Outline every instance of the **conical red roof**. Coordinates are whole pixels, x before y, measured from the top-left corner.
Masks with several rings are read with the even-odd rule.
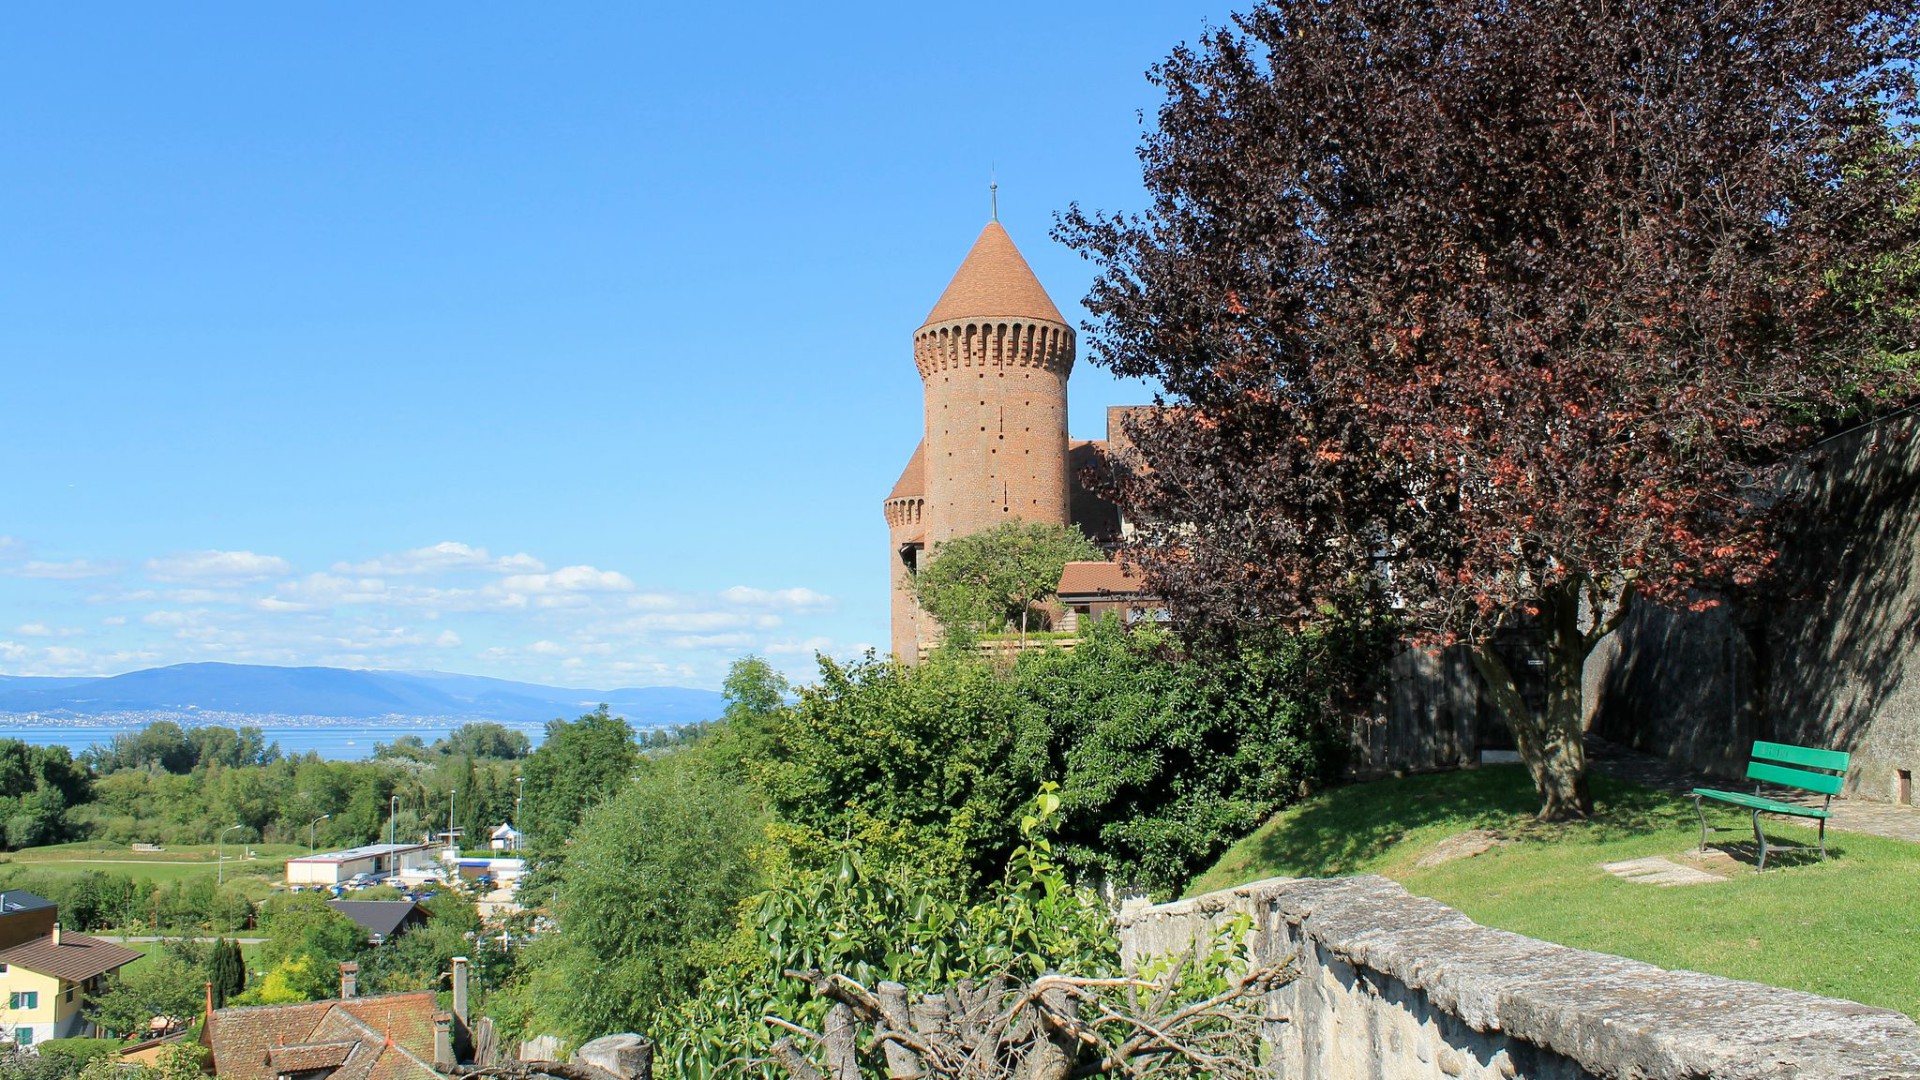
[[[928,317],[925,324],[968,318],[1001,317],[1049,320],[1060,324],[1065,321],[1002,226],[996,221],[988,223]]]
[[[925,491],[924,474],[924,438],[915,448],[908,463],[897,481],[888,497],[887,501],[903,498],[922,497]]]

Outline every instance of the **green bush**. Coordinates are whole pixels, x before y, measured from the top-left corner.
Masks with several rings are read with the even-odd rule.
[[[771,745],[752,771],[802,859],[831,839],[854,836],[881,862],[910,861],[978,882],[988,879],[1019,843],[1017,807],[1042,783],[1058,782],[1065,811],[1057,837],[1063,862],[1077,875],[1170,893],[1314,780],[1337,771],[1339,759],[1331,708],[1314,672],[1338,664],[1343,646],[1332,635],[1294,635],[1195,655],[1155,625],[1127,628],[1108,618],[1086,629],[1075,650],[1032,649],[1011,665],[949,649],[912,668],[872,658],[844,665],[822,657],[820,678],[775,727]]]
[[[63,1038],[43,1041],[35,1046],[41,1056],[55,1063],[62,1074],[71,1075],[78,1073],[87,1063],[97,1058],[116,1054],[122,1044],[119,1040],[108,1038]]]

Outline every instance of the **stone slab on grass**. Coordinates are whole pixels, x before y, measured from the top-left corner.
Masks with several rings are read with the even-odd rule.
[[[1602,865],[1607,872],[1624,880],[1666,887],[1717,883],[1727,881],[1724,877],[1697,868],[1676,863],[1663,857],[1654,856]]]
[[[1427,868],[1462,858],[1475,857],[1505,843],[1505,839],[1497,831],[1477,829],[1452,835],[1441,841],[1417,860],[1415,864],[1416,868]]]

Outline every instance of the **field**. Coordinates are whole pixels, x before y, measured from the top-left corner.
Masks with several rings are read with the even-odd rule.
[[[1595,776],[1596,819],[1582,824],[1542,825],[1531,819],[1538,802],[1519,766],[1496,767],[1351,785],[1321,793],[1284,812],[1226,852],[1188,891],[1197,894],[1268,877],[1377,873],[1457,908],[1478,922],[1559,943],[1679,968],[1790,987],[1920,1014],[1920,845],[1847,833],[1829,833],[1830,860],[1817,860],[1810,829],[1770,818],[1768,841],[1801,845],[1770,855],[1766,872],[1752,871],[1752,830],[1743,815],[1710,812],[1710,847],[1726,849],[1705,868],[1731,874],[1725,882],[1665,888],[1618,879],[1601,868],[1603,864],[1655,855],[1690,863],[1700,835],[1691,800]],[[1496,831],[1503,842],[1485,853],[1423,868],[1414,863],[1446,838],[1473,829]]]
[[[0,857],[0,865],[14,865],[45,872],[111,871],[158,882],[173,881],[201,875],[216,875],[215,845],[170,846],[163,852],[136,852],[126,845],[84,841],[74,843],[22,849]],[[225,877],[283,877],[286,859],[307,853],[301,845],[241,844],[235,843],[224,846]],[[243,857],[249,851],[253,858]]]

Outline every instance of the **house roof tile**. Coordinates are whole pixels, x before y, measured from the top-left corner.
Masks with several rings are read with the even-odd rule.
[[[1063,570],[1057,593],[1061,598],[1118,595],[1142,595],[1146,588],[1146,582],[1134,573],[1131,567],[1123,563],[1102,561],[1079,561],[1067,563]]]
[[[144,954],[101,939],[74,933],[63,933],[57,946],[51,935],[44,935],[0,951],[0,963],[74,982],[81,981],[114,970],[140,958]]]
[[[432,1080],[433,1014],[438,1010],[437,997],[430,991],[272,1006],[237,1007],[215,1011],[205,1037],[213,1053],[214,1071],[224,1080],[272,1080],[280,1071],[275,1066],[274,1054],[304,1046],[343,1044],[350,1048],[328,1080]]]

